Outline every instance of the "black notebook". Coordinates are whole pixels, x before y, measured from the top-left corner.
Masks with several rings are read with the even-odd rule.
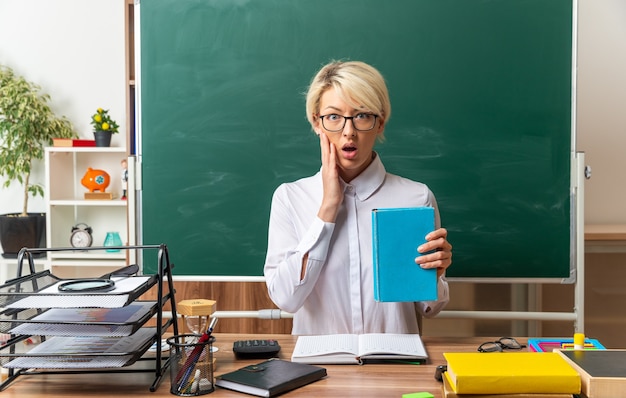
[[[260,363],[244,367],[232,372],[217,376],[215,383],[217,386],[253,395],[264,397],[273,397],[277,395],[303,386],[325,377],[327,373],[325,368],[307,364],[297,363],[276,359],[271,359]]]

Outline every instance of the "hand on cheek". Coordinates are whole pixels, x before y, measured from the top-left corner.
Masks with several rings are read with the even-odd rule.
[[[321,206],[318,215],[321,219],[327,222],[334,222],[339,208],[343,200],[343,193],[339,179],[336,161],[336,150],[334,146],[322,131],[319,136],[320,140],[322,168],[321,172],[322,176],[323,190],[323,196]]]

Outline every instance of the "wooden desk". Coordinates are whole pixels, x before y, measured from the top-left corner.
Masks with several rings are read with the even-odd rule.
[[[492,340],[488,338],[450,338],[425,336],[423,340],[430,357],[429,364],[423,365],[394,364],[342,365],[321,365],[327,369],[328,376],[324,379],[285,394],[284,397],[344,397],[348,396],[361,397],[400,397],[406,393],[427,391],[431,393],[437,398],[442,396],[440,383],[434,379],[435,367],[440,364],[445,364],[443,352],[475,351],[480,343]],[[156,392],[150,392],[149,388],[154,378],[154,373],[110,373],[62,375],[29,375],[19,376],[7,389],[0,393],[2,397],[37,398],[44,396],[48,398],[89,397],[170,397],[169,369],[160,386]],[[234,340],[260,338],[276,338],[282,347],[280,357],[289,361],[296,339],[293,335],[262,335],[216,334],[217,364],[215,376],[260,361],[236,360],[232,352],[232,344]],[[247,395],[215,387],[215,392],[205,395],[209,397],[246,397]]]

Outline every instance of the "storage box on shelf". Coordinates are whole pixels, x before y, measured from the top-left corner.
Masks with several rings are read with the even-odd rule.
[[[73,227],[80,223],[84,223],[91,227],[93,241],[92,246],[103,246],[107,232],[118,232],[124,244],[132,244],[134,241],[128,239],[128,225],[127,200],[122,198],[122,170],[121,161],[127,158],[125,149],[118,147],[48,147],[45,153],[45,177],[47,216],[46,235],[46,247],[71,247],[70,238]],[[125,252],[109,252],[102,250],[90,251],[64,251],[47,253],[51,268],[54,272],[56,267],[116,267],[127,263],[127,257]],[[110,177],[110,183],[104,192],[112,194],[112,199],[85,199],[85,194],[90,191],[80,182],[89,168],[107,171]]]

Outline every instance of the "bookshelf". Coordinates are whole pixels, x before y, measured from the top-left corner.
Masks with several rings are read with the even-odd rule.
[[[45,151],[45,202],[47,214],[46,225],[46,248],[71,247],[70,240],[72,228],[80,223],[87,224],[92,230],[93,246],[102,246],[107,232],[118,232],[124,244],[129,242],[128,217],[128,200],[122,200],[121,161],[126,158],[126,149],[121,147],[48,147]],[[52,251],[47,253],[50,269],[54,270],[63,267],[74,267],[71,275],[65,274],[64,276],[81,276],[79,267],[98,267],[102,269],[91,270],[97,274],[102,273],[103,269],[124,266],[127,262],[127,254],[123,251],[116,252],[96,251],[71,251]],[[104,191],[112,194],[112,199],[85,199],[85,194],[89,190],[80,183],[88,168],[104,170],[110,175],[110,184]]]

